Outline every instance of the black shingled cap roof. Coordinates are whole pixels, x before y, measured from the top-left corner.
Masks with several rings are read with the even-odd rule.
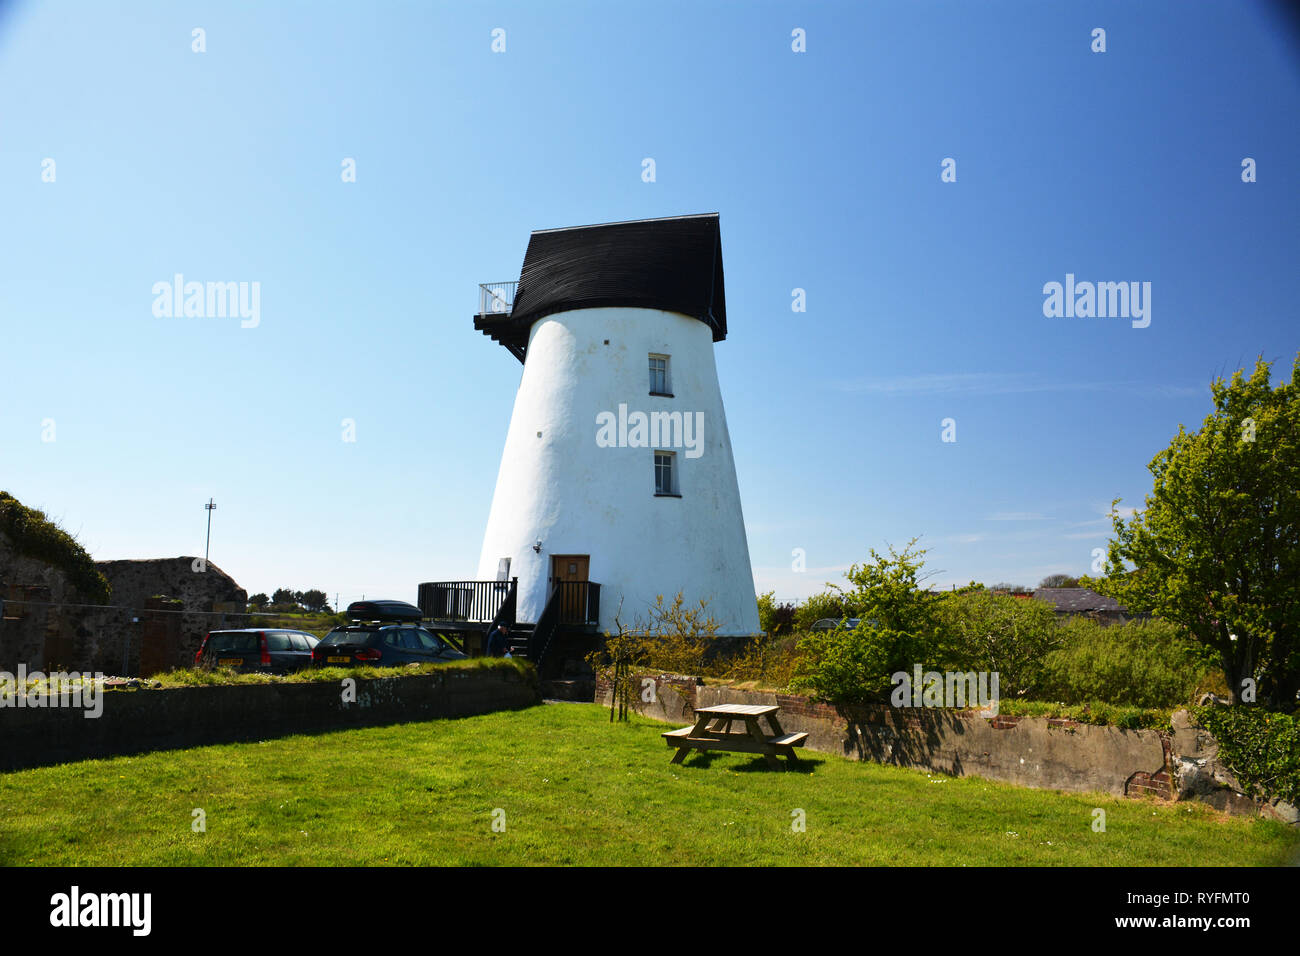
[[[727,331],[719,216],[715,213],[533,231],[527,248],[511,312],[507,315],[475,315],[475,327],[504,345],[522,361],[532,324],[539,318],[562,311],[604,307],[638,307],[677,312],[698,319],[711,327],[714,341],[724,340]]]

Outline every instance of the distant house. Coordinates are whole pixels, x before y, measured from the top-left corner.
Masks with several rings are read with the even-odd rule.
[[[1088,588],[1076,587],[1072,588],[1039,588],[1033,592],[1033,599],[1051,604],[1058,615],[1087,616],[1104,623],[1121,623],[1130,618],[1127,610],[1114,599],[1102,595]]]

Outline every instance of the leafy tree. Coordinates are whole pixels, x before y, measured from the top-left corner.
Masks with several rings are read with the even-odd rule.
[[[1073,588],[1080,587],[1079,578],[1062,573],[1055,573],[1047,576],[1042,579],[1039,584],[1039,588]]]
[[[924,550],[915,548],[915,538],[900,553],[890,547],[887,557],[871,550],[871,561],[860,565],[854,564],[845,575],[852,587],[843,591],[844,606],[851,616],[862,618],[857,627],[810,633],[799,641],[799,650],[804,654],[794,680],[798,686],[810,688],[818,696],[840,703],[855,704],[881,699],[891,685],[892,674],[902,671],[910,673],[915,664],[927,664],[926,657],[936,652],[939,645],[939,605],[942,595],[921,588]]]
[[[272,603],[276,605],[296,605],[298,602],[294,591],[286,588],[279,588],[272,595]]]
[[[1031,590],[1031,589],[1015,584],[1005,582],[1001,582],[991,586],[988,590],[995,592],[1025,593]]]
[[[327,595],[323,591],[316,589],[312,589],[301,593],[299,601],[305,609],[311,612],[319,612],[327,607]]]
[[[1210,384],[1214,408],[1197,433],[1181,428],[1170,444],[1149,463],[1155,484],[1142,509],[1125,522],[1112,505],[1113,538],[1109,544],[1105,578],[1084,583],[1135,611],[1148,611],[1184,627],[1195,639],[1216,651],[1235,697],[1241,699],[1249,678],[1259,681],[1259,698],[1292,708],[1300,687],[1300,353],[1289,381],[1271,388],[1268,364],[1260,357],[1248,379],[1240,368],[1227,383],[1219,377]]]
[[[248,604],[253,607],[259,609],[264,607],[271,602],[269,597],[264,593],[260,592],[252,595],[248,599]]]
[[[757,598],[760,626],[762,631],[773,637],[789,633],[794,625],[796,610],[795,605],[790,603],[775,603],[773,599],[774,592],[768,591]]]

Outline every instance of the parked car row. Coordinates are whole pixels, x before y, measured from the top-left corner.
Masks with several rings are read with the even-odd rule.
[[[422,616],[419,609],[404,602],[390,601],[355,602],[348,609],[349,624],[334,628],[322,640],[308,633],[294,630],[249,628],[213,631],[206,635],[195,657],[195,667],[228,667],[243,672],[287,673],[311,666],[393,666],[414,663],[433,663],[467,658],[465,654],[420,624]]]
[[[827,631],[834,630],[841,627],[848,630],[856,629],[860,623],[860,618],[835,619],[831,618],[818,619],[811,627],[812,631]]]

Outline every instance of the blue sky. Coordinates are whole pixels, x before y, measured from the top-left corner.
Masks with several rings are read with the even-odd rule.
[[[721,213],[730,335],[716,350],[758,589],[793,599],[818,590],[873,549],[920,535],[937,582],[1035,582],[1052,571],[1083,573],[1106,538],[1110,500],[1138,506],[1151,485],[1146,465],[1183,423],[1195,428],[1209,410],[1208,381],[1264,356],[1282,376],[1300,348],[1295,290],[1300,224],[1300,53],[1268,6],[1178,3],[657,3],[10,3],[0,6],[0,195],[5,241],[0,264],[0,486],[57,519],[99,559],[202,554],[208,496],[216,498],[211,558],[251,592],[280,586],[413,599],[417,582],[473,576],[521,366],[471,326],[478,282],[516,279],[531,229],[701,212]],[[1070,274],[1081,280],[1151,282],[1151,320],[1044,317],[1042,286]],[[259,282],[260,320],[155,317],[151,287],[179,272],[189,280]],[[1242,158],[1256,159],[1258,182],[1241,182]],[[941,160],[956,159],[957,182],[940,182]],[[1093,28],[1106,29],[1106,53],[1091,52]],[[806,289],[807,312],[792,312],[792,289]],[[956,442],[941,442],[942,419],[956,420]],[[343,159],[356,160],[356,183],[341,182]],[[806,53],[791,51],[793,29],[806,30]],[[656,160],[656,182],[641,181],[643,158]],[[506,52],[491,51],[493,29],[505,29]],[[355,420],[356,442],[342,441],[342,419]],[[205,30],[206,52],[192,51],[193,28]],[[804,549],[807,571],[791,570],[793,549]]]

